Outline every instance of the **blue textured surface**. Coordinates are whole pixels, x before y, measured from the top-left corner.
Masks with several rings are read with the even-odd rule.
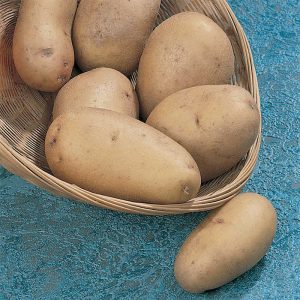
[[[52,196],[12,175],[0,167],[0,299],[265,299],[300,299],[300,137],[299,133],[300,121],[300,2],[296,0],[229,0],[230,3],[245,29],[252,46],[259,79],[262,101],[264,133],[262,149],[258,166],[246,189],[258,192],[268,197],[278,210],[279,226],[275,240],[267,256],[253,269],[238,279],[222,288],[203,295],[193,296],[180,289],[173,278],[173,262],[176,253],[186,237],[205,215],[202,214],[168,217],[152,217],[134,216],[103,210]]]

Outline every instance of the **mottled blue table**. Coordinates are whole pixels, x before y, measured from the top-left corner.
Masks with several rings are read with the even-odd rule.
[[[251,271],[224,287],[203,295],[190,295],[178,287],[173,276],[173,263],[175,255],[185,238],[204,216],[203,214],[167,217],[148,217],[127,215],[104,210],[55,197],[29,184],[0,168],[0,299],[252,299],[300,299],[300,131],[300,0],[230,0],[229,2],[245,29],[252,46],[260,84],[263,114],[263,142],[259,162],[252,178],[245,190],[258,192],[268,197],[277,208],[279,219],[279,228],[272,247],[265,258]]]

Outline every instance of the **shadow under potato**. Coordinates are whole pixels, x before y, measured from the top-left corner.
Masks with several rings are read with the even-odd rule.
[[[228,295],[228,299],[238,299],[243,298],[244,295],[251,291],[258,281],[259,282],[263,272],[266,266],[266,259],[264,258],[259,262],[251,269],[237,278],[225,285],[216,289],[211,290],[204,293],[210,298],[214,298],[219,296],[217,295],[224,295],[224,294]],[[236,289],[236,286],[239,286],[239,289]]]

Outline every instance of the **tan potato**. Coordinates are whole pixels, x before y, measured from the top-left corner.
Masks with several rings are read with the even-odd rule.
[[[61,114],[71,111],[77,110],[81,107],[90,107],[107,109],[126,114],[134,118],[138,118],[138,102],[136,94],[131,83],[128,78],[121,73],[115,70],[106,68],[99,68],[79,75],[68,82],[59,92],[56,98],[53,111],[53,117],[54,119]]]
[[[260,122],[260,114],[256,104],[250,93],[241,87],[228,85],[220,85],[218,86],[203,86],[195,87],[180,91],[168,97],[157,106],[152,112],[147,121],[148,124],[164,133],[176,141],[189,151],[197,163],[201,173],[202,183],[217,177],[230,169],[238,163],[246,154],[255,141],[259,132]]]
[[[73,38],[76,60],[82,70],[86,71],[99,67],[106,67],[115,69],[126,75],[132,74],[137,68],[145,43],[153,29],[160,5],[160,0],[133,0],[129,1],[115,0],[86,0],[80,2],[75,18],[73,32]]]
[[[71,39],[71,28],[77,6],[77,0],[58,0],[54,1],[40,0],[22,0],[13,40],[13,55],[14,63],[19,74],[22,79],[26,84],[35,89],[46,92],[54,92],[60,89],[69,79],[71,75],[74,62],[74,52]]]
[[[63,180],[90,191],[101,194],[138,202],[142,202],[162,204],[180,203],[185,202],[196,196],[200,186],[200,174],[195,162],[187,151],[178,144],[160,132],[145,124],[128,116],[104,109],[84,108],[79,111],[64,114],[55,119],[48,131],[45,144],[46,157],[53,174]]]
[[[275,234],[277,220],[275,211],[271,203],[265,198],[257,194],[251,193],[246,193],[239,195],[219,209],[210,214],[208,218],[193,231],[184,243],[179,252],[176,258],[174,269],[175,276],[181,287],[190,292],[195,293],[201,293],[205,291],[217,288],[231,281],[250,269],[265,255],[271,244]]]
[[[151,35],[146,45],[139,64],[137,84],[137,91],[140,102],[143,119],[147,118],[156,105],[168,96],[180,90],[199,85],[224,84],[230,83],[230,79],[234,72],[234,56],[231,44],[228,38],[222,29],[208,17],[196,12],[185,12],[173,16],[165,21],[156,28]]]

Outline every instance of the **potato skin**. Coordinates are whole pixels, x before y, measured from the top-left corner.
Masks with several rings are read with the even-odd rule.
[[[74,52],[71,39],[71,29],[77,6],[77,0],[59,0],[55,1],[39,0],[22,0],[13,40],[13,57],[16,68],[21,78],[26,84],[35,89],[45,92],[54,92],[60,89],[69,79],[71,75],[74,62]]]
[[[73,32],[73,38],[76,60],[82,70],[85,71],[100,67],[106,67],[115,69],[126,75],[131,75],[138,67],[139,60],[146,42],[154,26],[160,5],[160,0],[133,0],[129,1],[117,0],[85,0],[80,2],[75,18]]]
[[[236,165],[246,154],[255,141],[259,131],[260,125],[260,114],[256,104],[250,93],[241,87],[228,85],[194,87],[180,91],[168,97],[157,106],[152,112],[147,121],[148,124],[164,133],[176,141],[189,151],[197,163],[201,173],[202,182],[205,182],[221,175]]]
[[[53,118],[67,112],[77,110],[81,107],[90,107],[107,109],[126,114],[134,118],[138,118],[139,107],[136,93],[129,79],[121,73],[115,70],[106,68],[99,68],[81,74],[70,80],[59,92],[56,98],[53,111]]]
[[[251,193],[245,193],[237,196],[219,209],[211,213],[206,220],[195,229],[189,236],[181,248],[176,258],[174,269],[175,277],[182,288],[192,293],[201,293],[205,291],[217,288],[231,281],[250,269],[265,255],[271,244],[275,234],[277,221],[276,212],[270,202],[265,198],[257,194]]]
[[[45,149],[46,157],[53,174],[63,180],[93,192],[132,201],[162,204],[182,203],[196,196],[200,186],[200,174],[195,162],[187,151],[178,144],[160,132],[141,122],[128,116],[104,109],[83,108],[78,111],[60,115],[51,125],[46,136]]]
[[[141,112],[143,119],[147,118],[156,105],[168,96],[180,90],[199,85],[225,84],[230,83],[230,79],[234,72],[234,55],[230,41],[223,30],[209,18],[197,12],[185,12],[173,16],[162,23],[153,31],[148,40],[141,58],[138,71],[137,90],[141,106]]]

